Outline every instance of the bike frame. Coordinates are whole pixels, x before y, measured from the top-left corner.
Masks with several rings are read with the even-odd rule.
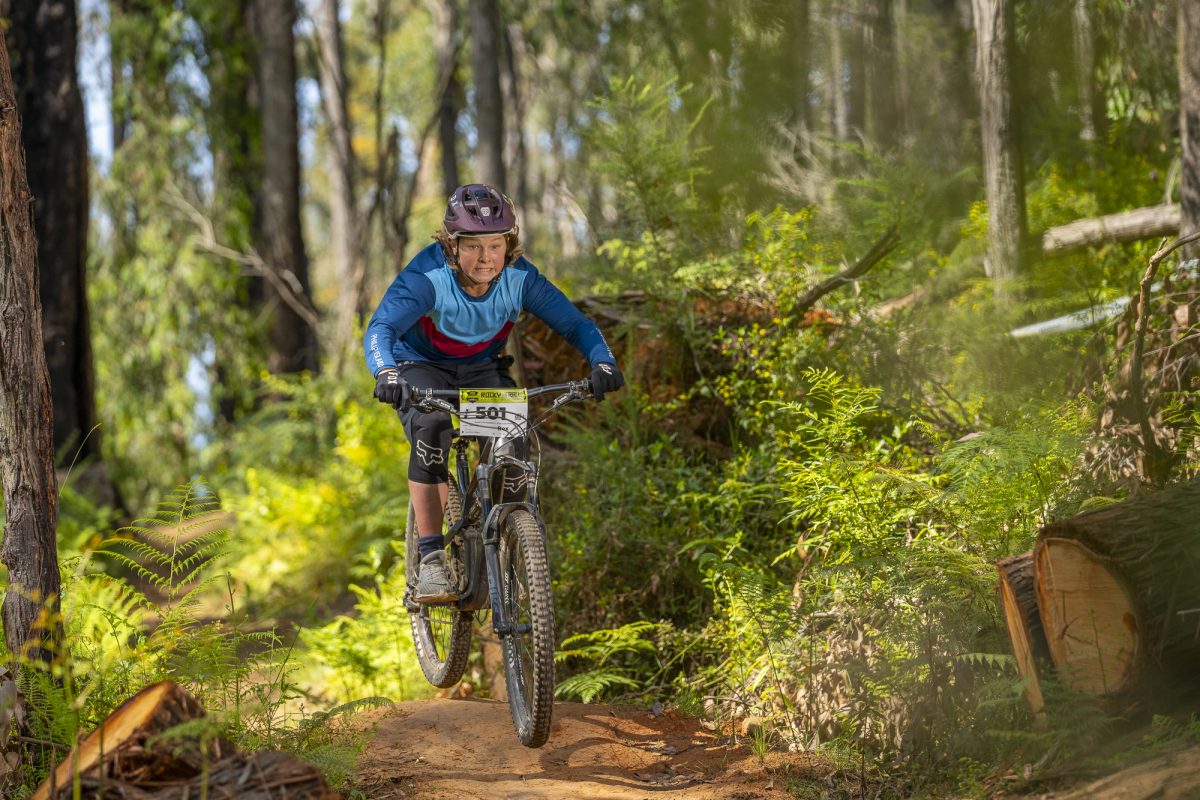
[[[464,437],[456,434],[453,445],[456,455],[455,473],[461,495],[462,507],[459,521],[447,532],[449,537],[461,535],[464,549],[463,564],[467,579],[466,588],[453,604],[465,611],[482,610],[490,601],[493,632],[502,637],[515,633],[528,633],[528,626],[511,624],[500,594],[500,566],[499,552],[500,534],[505,518],[514,509],[523,508],[532,515],[544,537],[545,531],[539,507],[537,491],[538,463],[495,452],[502,446],[525,437],[560,408],[571,402],[590,396],[590,381],[585,380],[528,389],[528,398],[559,393],[549,408],[517,434],[507,438]],[[513,469],[522,470],[528,490],[527,500],[507,502],[492,497],[493,475]],[[439,410],[458,416],[460,410],[450,401],[459,399],[459,390],[413,389],[412,406],[430,411]],[[480,457],[472,472],[468,450],[473,439],[481,441]],[[476,504],[479,508],[480,530],[474,530],[468,523]],[[486,594],[484,590],[484,572],[486,572]]]

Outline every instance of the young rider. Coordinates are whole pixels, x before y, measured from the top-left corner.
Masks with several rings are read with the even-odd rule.
[[[501,355],[506,341],[522,310],[536,315],[583,354],[591,368],[593,393],[597,400],[623,386],[624,379],[599,329],[523,256],[515,211],[509,199],[490,186],[475,184],[459,187],[451,196],[436,241],[419,252],[392,282],[367,326],[364,344],[367,363],[377,380],[374,397],[398,408],[410,446],[409,487],[417,527],[420,566],[414,598],[421,603],[443,602],[457,597],[445,570],[442,522],[448,495],[448,464],[452,427],[448,414],[422,412],[408,405],[408,386],[439,389],[515,387],[508,370],[512,360]]]

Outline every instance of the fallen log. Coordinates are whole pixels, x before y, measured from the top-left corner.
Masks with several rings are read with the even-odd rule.
[[[1181,223],[1181,208],[1179,204],[1162,204],[1155,206],[1134,209],[1094,218],[1083,219],[1047,229],[1042,236],[1042,252],[1047,255],[1062,255],[1096,245],[1111,243],[1123,243],[1160,237],[1178,235]]]
[[[33,795],[32,800],[48,800],[52,790],[69,790],[74,774],[83,775],[100,768],[103,761],[116,757],[122,760],[122,770],[132,776],[198,771],[205,756],[215,759],[222,755],[222,743],[213,741],[207,753],[198,749],[179,753],[151,751],[145,746],[148,740],[184,722],[203,716],[205,711],[193,696],[173,682],[164,681],[146,688],[120,706],[59,765]]]
[[[156,800],[207,796],[286,800],[331,800],[340,796],[329,790],[318,769],[285,753],[263,752],[248,755],[238,752],[230,743],[218,737],[190,736],[161,740],[161,735],[184,723],[204,717],[204,708],[190,693],[169,680],[149,686],[124,703],[62,761],[32,795],[32,800],[65,800],[76,797],[75,786],[81,787],[78,797],[94,800],[109,798],[145,798]]]
[[[1034,568],[1040,613],[1052,661],[1068,687],[1098,696],[1120,695],[1150,684],[1147,672],[1169,685],[1173,676],[1200,674],[1200,580],[1200,479],[1062,520],[1042,528],[1034,554]]]
[[[1032,552],[1029,552],[997,561],[1002,610],[1010,637],[1019,674],[1025,681],[1024,696],[1031,711],[1040,719],[1044,717],[1044,701],[1038,677],[1039,663],[1050,663],[1049,651],[1037,605]]]
[[[248,755],[239,753],[210,765],[207,775],[199,774],[189,780],[158,788],[109,777],[90,776],[81,780],[82,797],[92,800],[194,800],[200,798],[236,798],[240,800],[337,800],[341,796],[330,791],[318,769],[285,753],[274,751],[265,751]],[[69,792],[62,796],[69,799]]]

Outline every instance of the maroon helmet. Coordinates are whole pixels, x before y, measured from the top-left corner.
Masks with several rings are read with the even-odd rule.
[[[515,210],[508,198],[492,187],[481,184],[471,184],[458,187],[449,198],[444,220],[445,231],[452,237],[467,236],[487,236],[509,234],[517,229]]]

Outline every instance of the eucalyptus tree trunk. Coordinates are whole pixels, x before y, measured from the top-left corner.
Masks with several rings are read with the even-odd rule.
[[[259,79],[261,130],[262,181],[258,204],[256,244],[265,264],[264,298],[270,318],[268,368],[275,375],[317,369],[315,322],[309,290],[308,262],[301,231],[296,68],[293,31],[296,10],[292,0],[255,0],[255,20],[259,43]]]
[[[799,160],[806,160],[810,149],[810,137],[811,133],[809,103],[810,81],[809,76],[811,42],[810,26],[811,14],[809,0],[792,0],[791,5],[789,45],[786,50],[790,62],[786,65],[791,73],[791,83],[793,88],[792,133],[794,137],[794,153]]]
[[[346,101],[347,88],[340,28],[338,0],[321,0],[316,29],[320,52],[319,69],[324,109],[329,130],[328,164],[330,191],[330,252],[337,281],[335,355],[339,365],[353,349],[355,316],[366,310],[363,272],[359,250],[359,226],[354,189],[356,168]]]
[[[77,17],[74,0],[0,0],[0,16],[10,21],[6,36],[12,60],[12,76],[22,120],[27,175],[34,202],[34,218],[40,269],[40,290],[45,357],[54,391],[54,452],[61,451],[68,462],[77,455],[98,455],[98,438],[95,433],[94,376],[86,285],[88,214],[88,158],[84,111],[78,84],[76,63]]]
[[[1012,51],[1014,0],[973,0],[977,45],[976,65],[981,109],[981,129],[987,205],[989,214],[987,255],[984,261],[987,274],[995,283],[998,296],[1004,296],[1007,290],[1005,284],[1023,271],[1026,218],[1023,175],[1019,139],[1019,115],[1013,100]]]
[[[878,0],[865,6],[863,25],[866,41],[865,54],[866,78],[871,138],[881,149],[887,150],[895,146],[902,133],[902,111],[899,104],[898,78],[900,70],[896,44],[895,23],[892,0]]]
[[[832,131],[836,142],[848,142],[850,137],[848,103],[846,86],[844,78],[845,70],[844,52],[846,39],[839,0],[833,0],[829,7],[830,75],[828,81]]]
[[[1180,194],[1182,210],[1180,233],[1185,234],[1200,230],[1200,2],[1181,2],[1179,6],[1179,59],[1181,154],[1181,183]],[[1193,244],[1183,249],[1184,257],[1200,257],[1200,244]]]
[[[457,151],[457,127],[462,91],[462,87],[457,75],[458,41],[461,34],[461,16],[458,0],[442,0],[434,7],[438,57],[438,76],[449,75],[445,90],[441,95],[438,122],[438,138],[440,149],[443,193],[448,197],[460,184]]]
[[[867,39],[867,16],[878,0],[841,0],[847,4],[843,33],[845,37],[843,53],[847,70],[848,85],[847,90],[847,103],[848,125],[851,139],[859,139],[864,137],[867,127]]]
[[[471,45],[471,64],[475,95],[477,142],[475,155],[477,179],[481,182],[489,185],[506,192],[506,173],[504,161],[504,108],[500,82],[502,35],[497,0],[469,0]]]
[[[1075,0],[1073,11],[1073,32],[1075,55],[1077,92],[1080,120],[1080,139],[1089,143],[1097,139],[1099,131],[1097,121],[1099,116],[1095,104],[1095,38],[1092,23],[1092,10],[1093,0]]]
[[[20,117],[14,93],[6,44],[0,43],[0,174],[0,307],[5,310],[0,316],[0,473],[2,477],[5,520],[0,559],[8,569],[8,583],[0,613],[9,652],[48,664],[55,643],[61,639],[61,622],[57,622],[60,585],[56,546],[57,482],[54,469],[53,423],[49,373],[43,343],[38,267],[38,250],[33,217],[33,202],[26,174]],[[47,630],[45,620],[53,620]]]
[[[524,125],[526,113],[526,103],[517,53],[525,48],[520,26],[513,24],[505,26],[503,31],[504,61],[502,88],[506,107],[512,109],[512,113],[507,115],[508,127],[506,132],[507,148],[506,163],[512,166],[509,177],[511,193],[520,209],[526,209],[528,198],[528,161]]]

